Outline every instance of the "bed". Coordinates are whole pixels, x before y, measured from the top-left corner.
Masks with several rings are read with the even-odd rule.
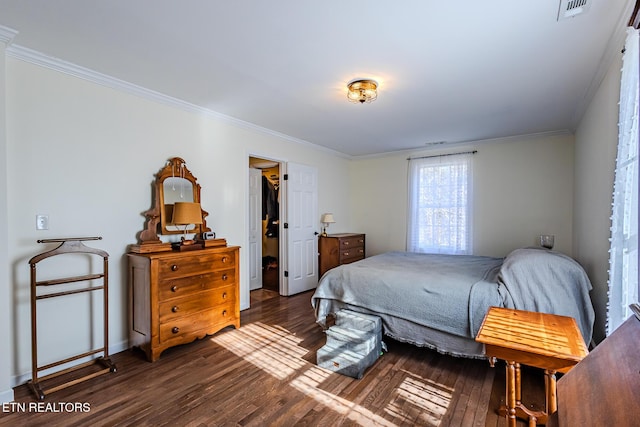
[[[384,334],[396,340],[434,349],[442,353],[463,357],[478,358],[484,357],[483,346],[474,340],[485,314],[490,306],[496,306],[564,315],[575,318],[586,343],[590,343],[593,329],[594,311],[589,295],[591,284],[584,270],[575,260],[561,253],[541,248],[519,248],[504,258],[499,258],[465,255],[443,255],[402,252],[388,252],[334,268],[323,275],[311,300],[318,324],[327,328],[326,317],[344,308],[359,312],[376,315],[382,318]]]

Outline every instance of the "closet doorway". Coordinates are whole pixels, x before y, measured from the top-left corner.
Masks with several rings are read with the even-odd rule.
[[[280,206],[280,190],[281,166],[279,162],[257,157],[249,157],[250,179],[249,251],[250,263],[250,290],[265,289],[280,292],[280,272],[281,264],[280,255],[281,251],[280,220],[281,211]]]

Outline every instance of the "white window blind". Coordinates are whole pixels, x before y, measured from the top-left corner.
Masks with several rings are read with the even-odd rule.
[[[409,159],[409,181],[407,247],[407,251],[414,252],[456,254],[472,254],[471,210],[472,202],[472,153]]]

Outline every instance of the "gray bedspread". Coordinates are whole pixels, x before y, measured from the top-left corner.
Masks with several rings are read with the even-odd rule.
[[[573,317],[581,331],[586,344],[589,345],[592,337],[595,314],[589,294],[592,288],[590,281],[586,273],[579,263],[564,254],[539,248],[524,248],[515,250],[506,257],[498,275],[498,282],[506,291],[505,306],[509,308],[555,314]]]
[[[404,341],[432,347],[442,352],[456,354],[460,352],[446,348],[443,342],[432,343],[417,336],[423,329],[441,331],[447,335],[473,340],[489,307],[496,306],[566,315],[576,318],[586,342],[590,342],[594,315],[588,293],[592,286],[582,268],[572,259],[556,252],[534,248],[515,250],[505,258],[456,255],[436,255],[402,252],[391,252],[367,258],[352,264],[342,265],[327,272],[321,279],[312,299],[317,321],[322,325],[326,315],[345,307],[381,315],[385,324],[393,321],[393,337]]]

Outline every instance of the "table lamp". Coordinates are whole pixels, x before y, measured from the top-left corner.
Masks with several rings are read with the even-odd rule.
[[[326,230],[331,223],[335,223],[335,221],[332,213],[324,213],[321,218],[321,221],[324,225],[323,230],[321,235],[323,236],[327,236],[327,234]]]
[[[186,239],[188,225],[197,225],[202,224],[202,213],[200,204],[192,202],[176,202],[174,205],[172,223],[177,226],[184,226],[184,236],[183,234],[181,245],[192,245],[195,241]]]

